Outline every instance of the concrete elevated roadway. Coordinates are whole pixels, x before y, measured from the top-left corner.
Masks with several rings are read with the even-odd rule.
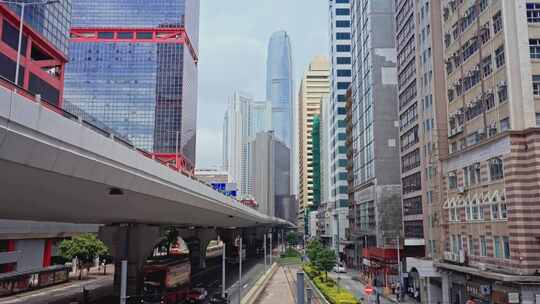
[[[0,86],[0,186],[0,213],[2,218],[25,220],[110,224],[119,223],[171,224],[211,227],[239,227],[289,225],[285,221],[264,215],[225,196],[205,184],[178,172],[148,157],[123,140],[93,126],[77,117],[53,108],[49,105],[15,93]]]

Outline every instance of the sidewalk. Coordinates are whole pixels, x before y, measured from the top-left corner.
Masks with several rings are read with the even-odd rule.
[[[89,297],[91,298],[105,296],[108,292],[112,293],[114,267],[108,267],[107,275],[103,275],[101,271],[97,273],[97,269],[92,269],[88,279],[83,278],[82,282],[75,279],[70,274],[70,281],[66,283],[22,293],[0,299],[0,304],[17,304],[21,303],[28,304],[38,304],[63,302],[72,300],[77,301],[82,301],[82,293],[83,287],[89,291]]]
[[[283,267],[279,267],[266,286],[259,298],[256,302],[258,304],[294,304],[294,300],[293,295],[291,290],[285,273]]]

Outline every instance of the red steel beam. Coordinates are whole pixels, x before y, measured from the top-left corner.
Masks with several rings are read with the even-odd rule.
[[[189,36],[183,27],[173,28],[106,28],[84,27],[72,27],[70,33],[70,40],[73,42],[126,42],[149,43],[170,43],[183,44],[187,46],[196,64],[198,60],[198,56],[190,40]],[[127,36],[130,32],[132,36]],[[143,39],[142,35],[147,35]]]

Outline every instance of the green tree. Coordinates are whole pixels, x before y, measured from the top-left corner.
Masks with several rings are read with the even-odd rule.
[[[286,236],[287,242],[289,246],[294,246],[298,244],[298,234],[296,232],[290,231]]]
[[[325,279],[327,282],[328,278],[327,272],[332,270],[333,268],[336,264],[336,256],[335,251],[327,248],[322,248],[322,249],[319,253],[318,251],[317,257],[314,263],[315,267],[320,271],[324,271],[325,273]]]
[[[319,253],[321,252],[323,248],[322,244],[318,241],[316,240],[312,240],[314,241],[310,241],[307,246],[306,254],[310,260],[311,263],[315,265],[318,258]]]
[[[81,235],[68,239],[62,241],[59,246],[59,250],[62,257],[69,260],[77,259],[77,267],[79,270],[79,280],[82,280],[82,272],[83,268],[87,268],[87,274],[95,259],[95,258],[108,253],[108,249],[104,243],[98,239],[92,234],[81,234]]]

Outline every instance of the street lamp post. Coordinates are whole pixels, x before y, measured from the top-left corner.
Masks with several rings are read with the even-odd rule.
[[[18,43],[16,63],[15,76],[15,85],[19,87],[19,80],[21,53],[23,33],[24,19],[25,10],[26,6],[39,5],[47,5],[60,2],[60,0],[52,0],[33,2],[26,2],[8,1],[0,0],[0,4],[12,4],[19,5],[21,9],[19,24]]]

